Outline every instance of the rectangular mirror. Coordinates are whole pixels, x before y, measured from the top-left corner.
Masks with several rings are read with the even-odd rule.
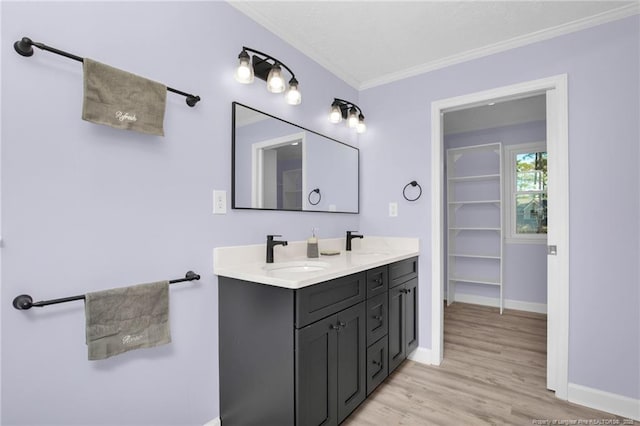
[[[359,213],[359,149],[241,104],[233,102],[232,121],[233,125],[232,146],[232,208],[237,209],[249,209],[351,213]]]

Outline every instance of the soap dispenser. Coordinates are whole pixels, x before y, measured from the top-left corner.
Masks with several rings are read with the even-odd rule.
[[[318,240],[315,234],[316,228],[312,228],[312,235],[307,241],[307,257],[310,258],[318,258],[319,256],[318,244]]]

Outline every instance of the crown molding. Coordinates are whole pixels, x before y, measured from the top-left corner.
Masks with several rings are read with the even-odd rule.
[[[519,47],[589,28],[635,15],[640,13],[640,2],[628,5],[564,24],[517,37],[501,42],[464,52],[390,74],[363,82],[358,86],[358,90],[363,90],[386,84],[460,63],[502,52]]]

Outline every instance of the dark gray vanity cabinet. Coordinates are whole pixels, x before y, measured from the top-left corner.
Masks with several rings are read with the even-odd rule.
[[[418,265],[417,258],[412,258],[390,265],[389,313],[388,354],[390,373],[406,359],[407,355],[417,347],[418,340]]]
[[[336,425],[344,420],[366,397],[365,366],[366,349],[365,328],[365,306],[363,301],[351,307],[296,331],[296,425]]]
[[[219,276],[219,335],[220,413],[222,426],[242,425],[315,426],[339,425],[391,372],[389,347],[392,321],[390,284],[407,268],[391,269],[395,263],[298,289],[290,289]],[[414,290],[409,281],[398,282],[395,287],[417,291],[417,273]]]

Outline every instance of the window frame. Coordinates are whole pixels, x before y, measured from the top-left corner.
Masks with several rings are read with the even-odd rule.
[[[503,201],[504,203],[504,222],[505,226],[504,233],[505,242],[512,244],[547,244],[547,234],[518,234],[516,231],[516,204],[515,200],[517,192],[516,187],[516,156],[520,154],[536,152],[547,152],[546,141],[540,141],[531,143],[508,145],[504,145],[503,165],[504,175]],[[542,192],[548,194],[548,186],[547,190]]]

